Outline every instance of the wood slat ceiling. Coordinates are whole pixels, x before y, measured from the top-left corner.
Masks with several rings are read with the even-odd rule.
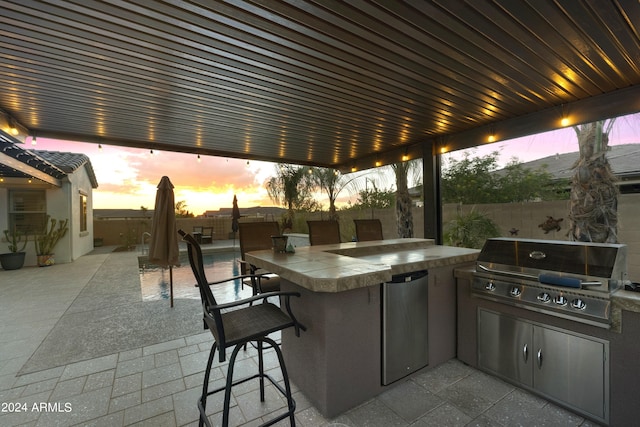
[[[624,93],[615,112],[639,111],[640,60],[640,3],[636,0],[474,0],[340,1],[336,0],[242,1],[110,1],[0,1],[0,108],[39,136],[129,146],[344,168],[363,158],[378,156],[394,161],[389,154],[419,146],[423,143],[502,125],[507,136],[531,132],[530,126],[522,126],[522,119],[611,93]]]

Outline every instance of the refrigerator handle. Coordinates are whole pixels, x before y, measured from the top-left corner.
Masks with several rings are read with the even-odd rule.
[[[393,275],[390,283],[398,283],[409,282],[417,280],[422,278],[428,275],[428,271],[425,270],[418,271],[409,273],[399,274]]]

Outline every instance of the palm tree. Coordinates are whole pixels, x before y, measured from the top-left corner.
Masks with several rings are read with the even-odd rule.
[[[418,177],[421,167],[420,159],[392,164],[391,167],[395,174],[396,182],[396,214],[398,237],[403,238],[413,237],[413,226],[412,201],[409,192],[409,177]]]
[[[288,210],[282,220],[282,230],[289,230],[293,228],[294,210],[303,205],[310,196],[311,184],[307,167],[285,164],[278,164],[276,170],[276,176],[270,178],[266,185],[267,192],[272,201],[278,204],[285,206]]]
[[[355,179],[353,178],[347,180],[338,170],[327,168],[312,168],[312,179],[315,186],[326,193],[329,199],[329,220],[338,220],[338,215],[336,209],[335,202],[340,192],[350,183]]]
[[[604,120],[573,127],[578,137],[579,151],[579,160],[573,165],[574,173],[571,185],[570,208],[569,218],[570,222],[569,239],[575,241],[585,241],[603,243],[617,243],[617,199],[618,191],[615,183],[616,179],[611,170],[606,154],[608,150],[608,136],[615,119],[610,119],[608,123]]]
[[[179,201],[175,203],[175,216],[178,218],[191,218],[195,215],[187,210],[187,205],[186,201]]]

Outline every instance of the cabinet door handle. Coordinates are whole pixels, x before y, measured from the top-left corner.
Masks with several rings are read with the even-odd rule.
[[[543,360],[542,352],[540,348],[537,353],[537,358],[538,368],[541,369]]]
[[[528,360],[528,347],[526,343],[525,343],[523,347],[523,357],[525,364]]]

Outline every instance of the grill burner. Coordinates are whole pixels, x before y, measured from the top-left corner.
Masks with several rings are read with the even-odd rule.
[[[496,238],[487,240],[478,258],[472,284],[472,292],[474,296],[605,328],[610,328],[610,294],[623,286],[627,276],[627,245],[521,239]]]

